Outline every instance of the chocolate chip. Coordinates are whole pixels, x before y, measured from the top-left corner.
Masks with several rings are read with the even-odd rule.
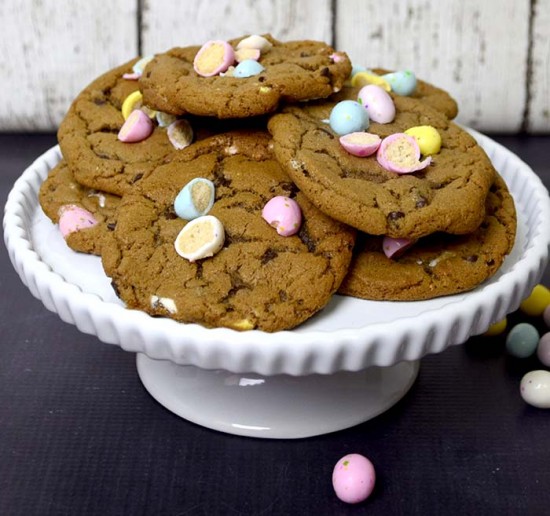
[[[420,197],[416,202],[416,205],[415,203],[416,208],[422,208],[426,206],[428,204],[426,199],[424,197]]]
[[[395,221],[399,219],[404,217],[405,215],[403,212],[399,211],[393,211],[388,214],[388,219],[392,221]]]
[[[132,183],[135,183],[141,179],[142,179],[143,175],[142,173],[137,173],[132,179]]]
[[[464,260],[468,262],[473,263],[477,262],[478,258],[478,255],[470,255],[465,257]]]
[[[330,74],[328,67],[324,67],[320,69],[320,75],[324,77],[328,77]]]
[[[98,106],[106,104],[106,100],[103,98],[96,98],[93,100],[94,104],[98,105]]]
[[[305,224],[302,224],[302,226],[298,234],[298,236],[302,242],[307,247],[309,252],[315,252],[316,248],[316,244],[308,233],[307,228]]]
[[[287,292],[283,290],[279,290],[278,294],[281,302],[286,302],[288,298]]]
[[[261,264],[264,265],[278,256],[278,254],[275,250],[271,249],[267,249],[264,253],[261,258]]]
[[[266,80],[265,76],[259,76],[258,78],[258,82],[262,83],[263,82]]]
[[[112,223],[108,223],[107,226],[108,230],[113,231],[116,227],[116,222],[110,222]]]

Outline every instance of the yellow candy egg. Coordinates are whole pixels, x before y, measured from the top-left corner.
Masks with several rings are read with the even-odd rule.
[[[440,151],[442,141],[439,132],[432,126],[424,125],[426,126],[417,126],[410,128],[405,131],[405,134],[413,137],[417,142],[419,146],[421,154],[425,156],[436,154]]]
[[[546,307],[550,305],[550,290],[546,287],[538,283],[533,289],[531,293],[520,305],[520,310],[530,316],[538,316],[542,314]]]
[[[506,317],[500,321],[497,322],[490,326],[486,332],[483,334],[486,336],[496,336],[502,334],[506,328],[507,324],[507,319]]]
[[[383,78],[373,73],[363,71],[357,73],[352,76],[351,81],[351,85],[354,87],[362,87],[367,85],[372,84],[382,87],[386,92],[390,92],[391,88],[390,84]]]
[[[153,110],[143,105],[143,97],[141,92],[137,90],[126,97],[122,105],[121,110],[124,119],[126,120],[132,111],[140,109],[146,113],[150,118],[154,118],[158,112],[155,110]]]

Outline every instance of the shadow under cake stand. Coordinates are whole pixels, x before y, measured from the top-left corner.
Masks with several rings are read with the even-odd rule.
[[[260,331],[237,332],[229,329],[211,329],[161,318],[153,318],[140,311],[126,309],[115,295],[97,257],[75,253],[67,247],[57,228],[47,219],[38,205],[37,194],[41,183],[61,158],[58,146],[52,148],[37,159],[16,182],[5,205],[4,236],[12,263],[26,286],[50,310],[85,333],[96,335],[101,341],[119,345],[125,350],[137,353],[137,372],[147,391],[166,408],[186,419],[206,427],[233,434],[269,438],[299,438],[322,434],[350,427],[376,416],[395,404],[411,387],[418,373],[420,358],[429,353],[439,353],[450,345],[461,344],[517,308],[541,277],[547,263],[549,244],[550,198],[540,179],[515,155],[489,138],[472,131],[507,183],[514,198],[518,214],[518,228],[515,246],[496,275],[471,292],[420,302],[377,302],[336,295],[324,310],[294,330],[268,334]]]

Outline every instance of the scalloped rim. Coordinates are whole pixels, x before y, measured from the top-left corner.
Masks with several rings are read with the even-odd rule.
[[[103,342],[117,344],[129,351],[142,352],[155,359],[166,359],[182,365],[193,365],[206,369],[225,369],[236,373],[253,372],[265,375],[281,374],[304,375],[315,373],[328,374],[343,370],[355,371],[371,366],[388,366],[404,360],[417,360],[427,354],[440,352],[450,345],[463,343],[472,335],[482,333],[489,325],[515,310],[540,279],[547,263],[550,244],[547,223],[550,218],[550,199],[542,182],[530,168],[514,154],[486,136],[468,129],[485,149],[501,156],[521,172],[521,189],[518,193],[514,185],[520,180],[513,177],[511,191],[522,197],[528,196],[534,220],[530,222],[530,235],[520,258],[499,279],[466,294],[467,298],[428,310],[414,317],[402,317],[390,322],[372,324],[358,329],[298,332],[288,331],[267,333],[256,330],[241,332],[223,328],[209,329],[196,324],[183,324],[172,320],[153,318],[145,313],[101,300],[97,295],[82,291],[79,287],[66,281],[46,264],[33,249],[26,227],[30,216],[37,205],[37,191],[46,174],[62,158],[58,146],[54,147],[35,160],[15,183],[6,203],[4,219],[4,237],[12,263],[26,286],[50,310],[58,313],[62,320],[76,325],[82,332],[97,335]]]

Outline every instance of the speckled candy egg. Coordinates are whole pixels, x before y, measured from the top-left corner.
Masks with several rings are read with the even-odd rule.
[[[368,498],[374,489],[375,483],[375,471],[372,463],[365,457],[359,454],[350,454],[341,458],[334,467],[332,478],[333,487],[338,498],[347,503],[353,504],[361,502]]]
[[[398,95],[407,96],[412,95],[416,89],[417,83],[415,74],[410,71],[398,71],[382,75],[383,78],[390,84],[392,91]]]
[[[347,134],[367,130],[369,123],[369,117],[367,112],[362,105],[355,101],[349,100],[345,100],[336,104],[332,110],[329,119],[330,127],[340,136]]]
[[[366,110],[370,119],[377,123],[384,124],[390,123],[394,120],[396,111],[394,103],[390,95],[381,87],[373,84],[362,87],[358,94],[358,101]]]
[[[525,402],[538,408],[550,408],[550,372],[543,370],[536,370],[528,373],[522,378],[520,385],[520,393]]]
[[[537,329],[532,325],[528,323],[519,323],[512,328],[508,334],[506,340],[506,350],[511,355],[518,358],[527,358],[535,353],[540,336]]]

